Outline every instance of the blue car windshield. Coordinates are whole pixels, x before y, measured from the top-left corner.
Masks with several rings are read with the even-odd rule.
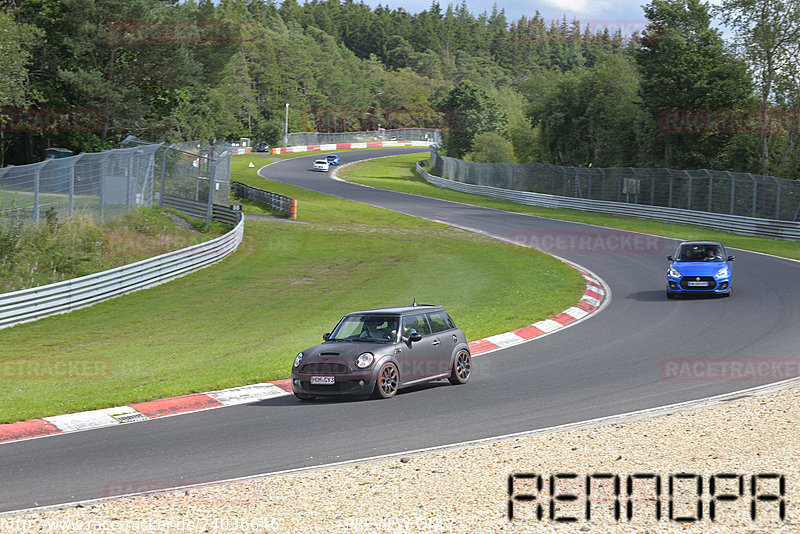
[[[722,248],[718,245],[708,244],[693,244],[689,245],[682,245],[677,256],[677,261],[684,262],[723,262],[725,260]]]

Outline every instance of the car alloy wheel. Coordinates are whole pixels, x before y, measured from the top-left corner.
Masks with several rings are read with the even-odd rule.
[[[380,369],[376,386],[375,395],[378,398],[388,399],[394,396],[398,390],[399,382],[399,375],[398,370],[395,364],[387,361]]]
[[[448,379],[452,385],[465,384],[469,379],[471,375],[471,358],[470,353],[466,350],[460,350],[455,359],[450,377]]]

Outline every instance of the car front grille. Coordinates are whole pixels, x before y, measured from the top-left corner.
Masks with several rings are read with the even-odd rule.
[[[334,384],[330,385],[326,385],[310,384],[310,382],[304,381],[300,383],[304,390],[311,392],[326,393],[342,393],[347,391],[350,387],[349,383],[338,382]]]
[[[326,375],[335,374],[345,374],[350,373],[347,364],[337,363],[310,363],[302,366],[300,372],[304,374],[313,374]]]
[[[705,291],[712,290],[716,288],[716,282],[714,278],[709,276],[684,276],[681,280],[680,285],[683,290],[693,291],[694,290]],[[703,286],[690,286],[688,282],[707,282],[707,285]]]

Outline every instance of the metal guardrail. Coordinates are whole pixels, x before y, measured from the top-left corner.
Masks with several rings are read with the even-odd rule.
[[[239,198],[247,199],[267,206],[275,211],[292,215],[292,205],[295,201],[288,197],[267,191],[252,187],[242,183],[234,181],[231,184],[233,188],[234,195]]]
[[[511,201],[523,204],[551,208],[564,208],[618,215],[631,216],[674,223],[698,225],[741,234],[793,240],[800,240],[800,223],[796,222],[757,218],[658,206],[653,206],[620,202],[584,199],[524,191],[505,189],[489,186],[458,182],[432,175],[422,168],[421,161],[416,164],[417,172],[430,183],[439,187]]]
[[[161,205],[165,207],[170,207],[188,215],[203,219],[207,217],[207,203],[168,195],[163,195]],[[225,224],[236,225],[239,221],[239,212],[235,211],[230,207],[212,204],[212,219]]]
[[[105,300],[164,283],[198,270],[221,260],[236,249],[242,240],[244,231],[244,217],[225,207],[235,217],[236,225],[232,230],[220,237],[179,250],[102,272],[43,286],[0,294],[0,329],[85,307]],[[203,215],[205,215],[205,203],[197,203],[203,205]]]

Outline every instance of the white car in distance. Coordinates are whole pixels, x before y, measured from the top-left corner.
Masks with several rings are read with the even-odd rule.
[[[329,169],[329,164],[327,160],[323,159],[319,159],[314,161],[313,168],[314,171],[322,171],[327,172]]]

